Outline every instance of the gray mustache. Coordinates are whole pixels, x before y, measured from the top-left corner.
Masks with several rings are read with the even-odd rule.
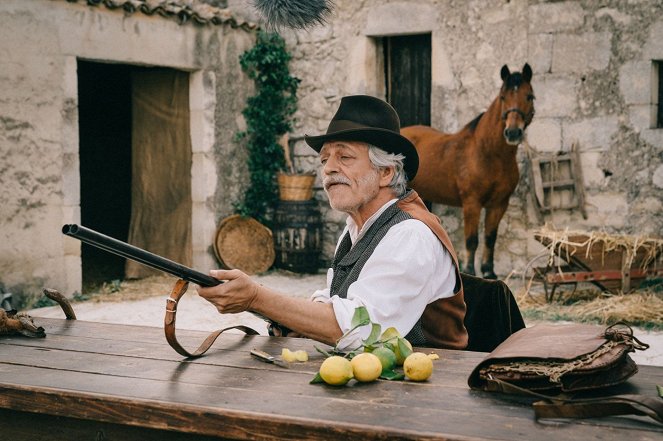
[[[342,175],[333,175],[331,176],[325,177],[323,180],[323,186],[325,190],[329,188],[330,185],[337,184],[345,184],[349,185],[351,183],[350,179]]]

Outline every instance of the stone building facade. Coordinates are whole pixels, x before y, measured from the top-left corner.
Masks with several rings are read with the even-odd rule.
[[[578,146],[586,201],[586,220],[578,210],[557,210],[538,218],[532,203],[527,157],[522,149],[518,150],[521,179],[500,227],[496,251],[496,272],[502,277],[521,270],[541,250],[532,233],[545,222],[572,229],[601,230],[631,234],[663,235],[663,128],[658,128],[663,54],[663,4],[657,0],[588,0],[552,1],[530,0],[336,0],[328,23],[305,30],[281,30],[292,56],[291,73],[301,79],[298,111],[291,139],[324,132],[343,95],[363,93],[385,98],[385,41],[394,36],[430,34],[430,125],[444,131],[456,131],[488,107],[500,88],[500,67],[505,64],[518,71],[526,61],[533,67],[536,115],[528,131],[528,143],[540,152],[568,151],[574,143]],[[238,58],[255,40],[253,22],[260,21],[248,0],[145,1],[133,0],[3,0],[0,4],[0,75],[0,282],[11,292],[39,293],[46,285],[70,295],[81,290],[81,245],[59,233],[62,225],[81,221],[78,65],[83,62],[129,66],[168,68],[188,75],[191,140],[192,267],[204,270],[218,265],[211,246],[218,222],[233,212],[233,207],[247,181],[246,151],[232,136],[245,127],[241,112],[254,87],[241,71]],[[330,211],[318,182],[315,192],[325,221],[323,260],[329,261],[346,216]],[[463,250],[462,215],[458,208],[434,205],[458,249]],[[302,140],[294,142],[296,166],[304,171],[317,169],[318,159]]]
[[[338,0],[327,25],[315,27],[307,31],[283,32],[294,56],[292,72],[301,79],[296,135],[323,133],[342,95],[362,93],[385,97],[384,40],[389,36],[431,33],[431,125],[443,131],[455,132],[490,105],[501,85],[499,72],[503,63],[518,71],[526,61],[533,67],[536,114],[527,134],[529,144],[539,152],[567,152],[576,143],[582,169],[587,219],[577,210],[559,210],[537,217],[531,197],[527,157],[522,146],[517,154],[522,177],[499,229],[496,251],[496,272],[502,277],[523,271],[528,261],[542,249],[532,236],[546,222],[556,228],[663,236],[663,128],[657,126],[657,114],[663,111],[659,102],[663,54],[663,3],[656,0],[628,1],[593,0],[565,1],[513,0],[508,1],[404,0]],[[434,211],[440,215],[458,250],[464,250],[462,215],[459,209],[434,205]],[[325,256],[330,257],[343,224],[343,216],[326,210],[325,195],[317,192],[326,217]],[[302,168],[316,168],[316,158],[303,142],[297,143],[297,153]]]
[[[255,26],[211,5],[169,2],[57,0],[7,0],[0,3],[0,147],[0,280],[5,290],[17,294],[39,294],[44,287],[55,288],[69,296],[82,290],[81,242],[61,235],[62,224],[81,223],[82,157],[79,139],[81,62],[109,69],[120,66],[135,70],[155,67],[185,73],[188,80],[191,145],[191,229],[196,232],[191,242],[193,267],[212,268],[218,266],[211,245],[218,219],[233,213],[232,203],[242,191],[242,177],[246,177],[246,155],[243,148],[232,140],[235,132],[242,128],[240,114],[254,85],[241,71],[239,56],[254,45]],[[95,91],[103,95],[117,87],[103,77],[91,77],[89,83],[99,82]],[[90,120],[103,120],[109,118],[104,108],[95,107],[96,115],[86,115]],[[114,206],[97,201],[103,216],[113,214]]]

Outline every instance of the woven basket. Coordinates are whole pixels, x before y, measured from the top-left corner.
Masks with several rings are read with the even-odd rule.
[[[313,195],[313,187],[315,180],[315,175],[304,174],[302,175],[292,175],[281,173],[277,176],[279,188],[279,196],[280,200],[289,201],[303,201],[310,200]]]
[[[255,274],[265,272],[273,265],[275,258],[274,242],[271,230],[252,218],[238,215],[233,215],[224,219],[219,225],[214,243],[214,251],[219,261],[225,269],[239,269],[248,274]]]

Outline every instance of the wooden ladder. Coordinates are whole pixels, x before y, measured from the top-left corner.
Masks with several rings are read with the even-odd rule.
[[[584,219],[588,219],[585,207],[584,188],[578,150],[576,143],[572,144],[570,152],[540,153],[525,143],[526,150],[530,165],[529,170],[531,183],[530,188],[533,198],[533,204],[536,209],[538,220],[543,223],[543,215],[558,210],[568,210],[579,209]]]

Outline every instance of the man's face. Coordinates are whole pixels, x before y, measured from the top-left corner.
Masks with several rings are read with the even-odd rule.
[[[358,213],[377,196],[380,189],[381,179],[379,170],[374,167],[369,159],[368,148],[365,143],[348,141],[326,142],[320,152],[321,169],[324,189],[329,199],[331,208],[351,214]]]

